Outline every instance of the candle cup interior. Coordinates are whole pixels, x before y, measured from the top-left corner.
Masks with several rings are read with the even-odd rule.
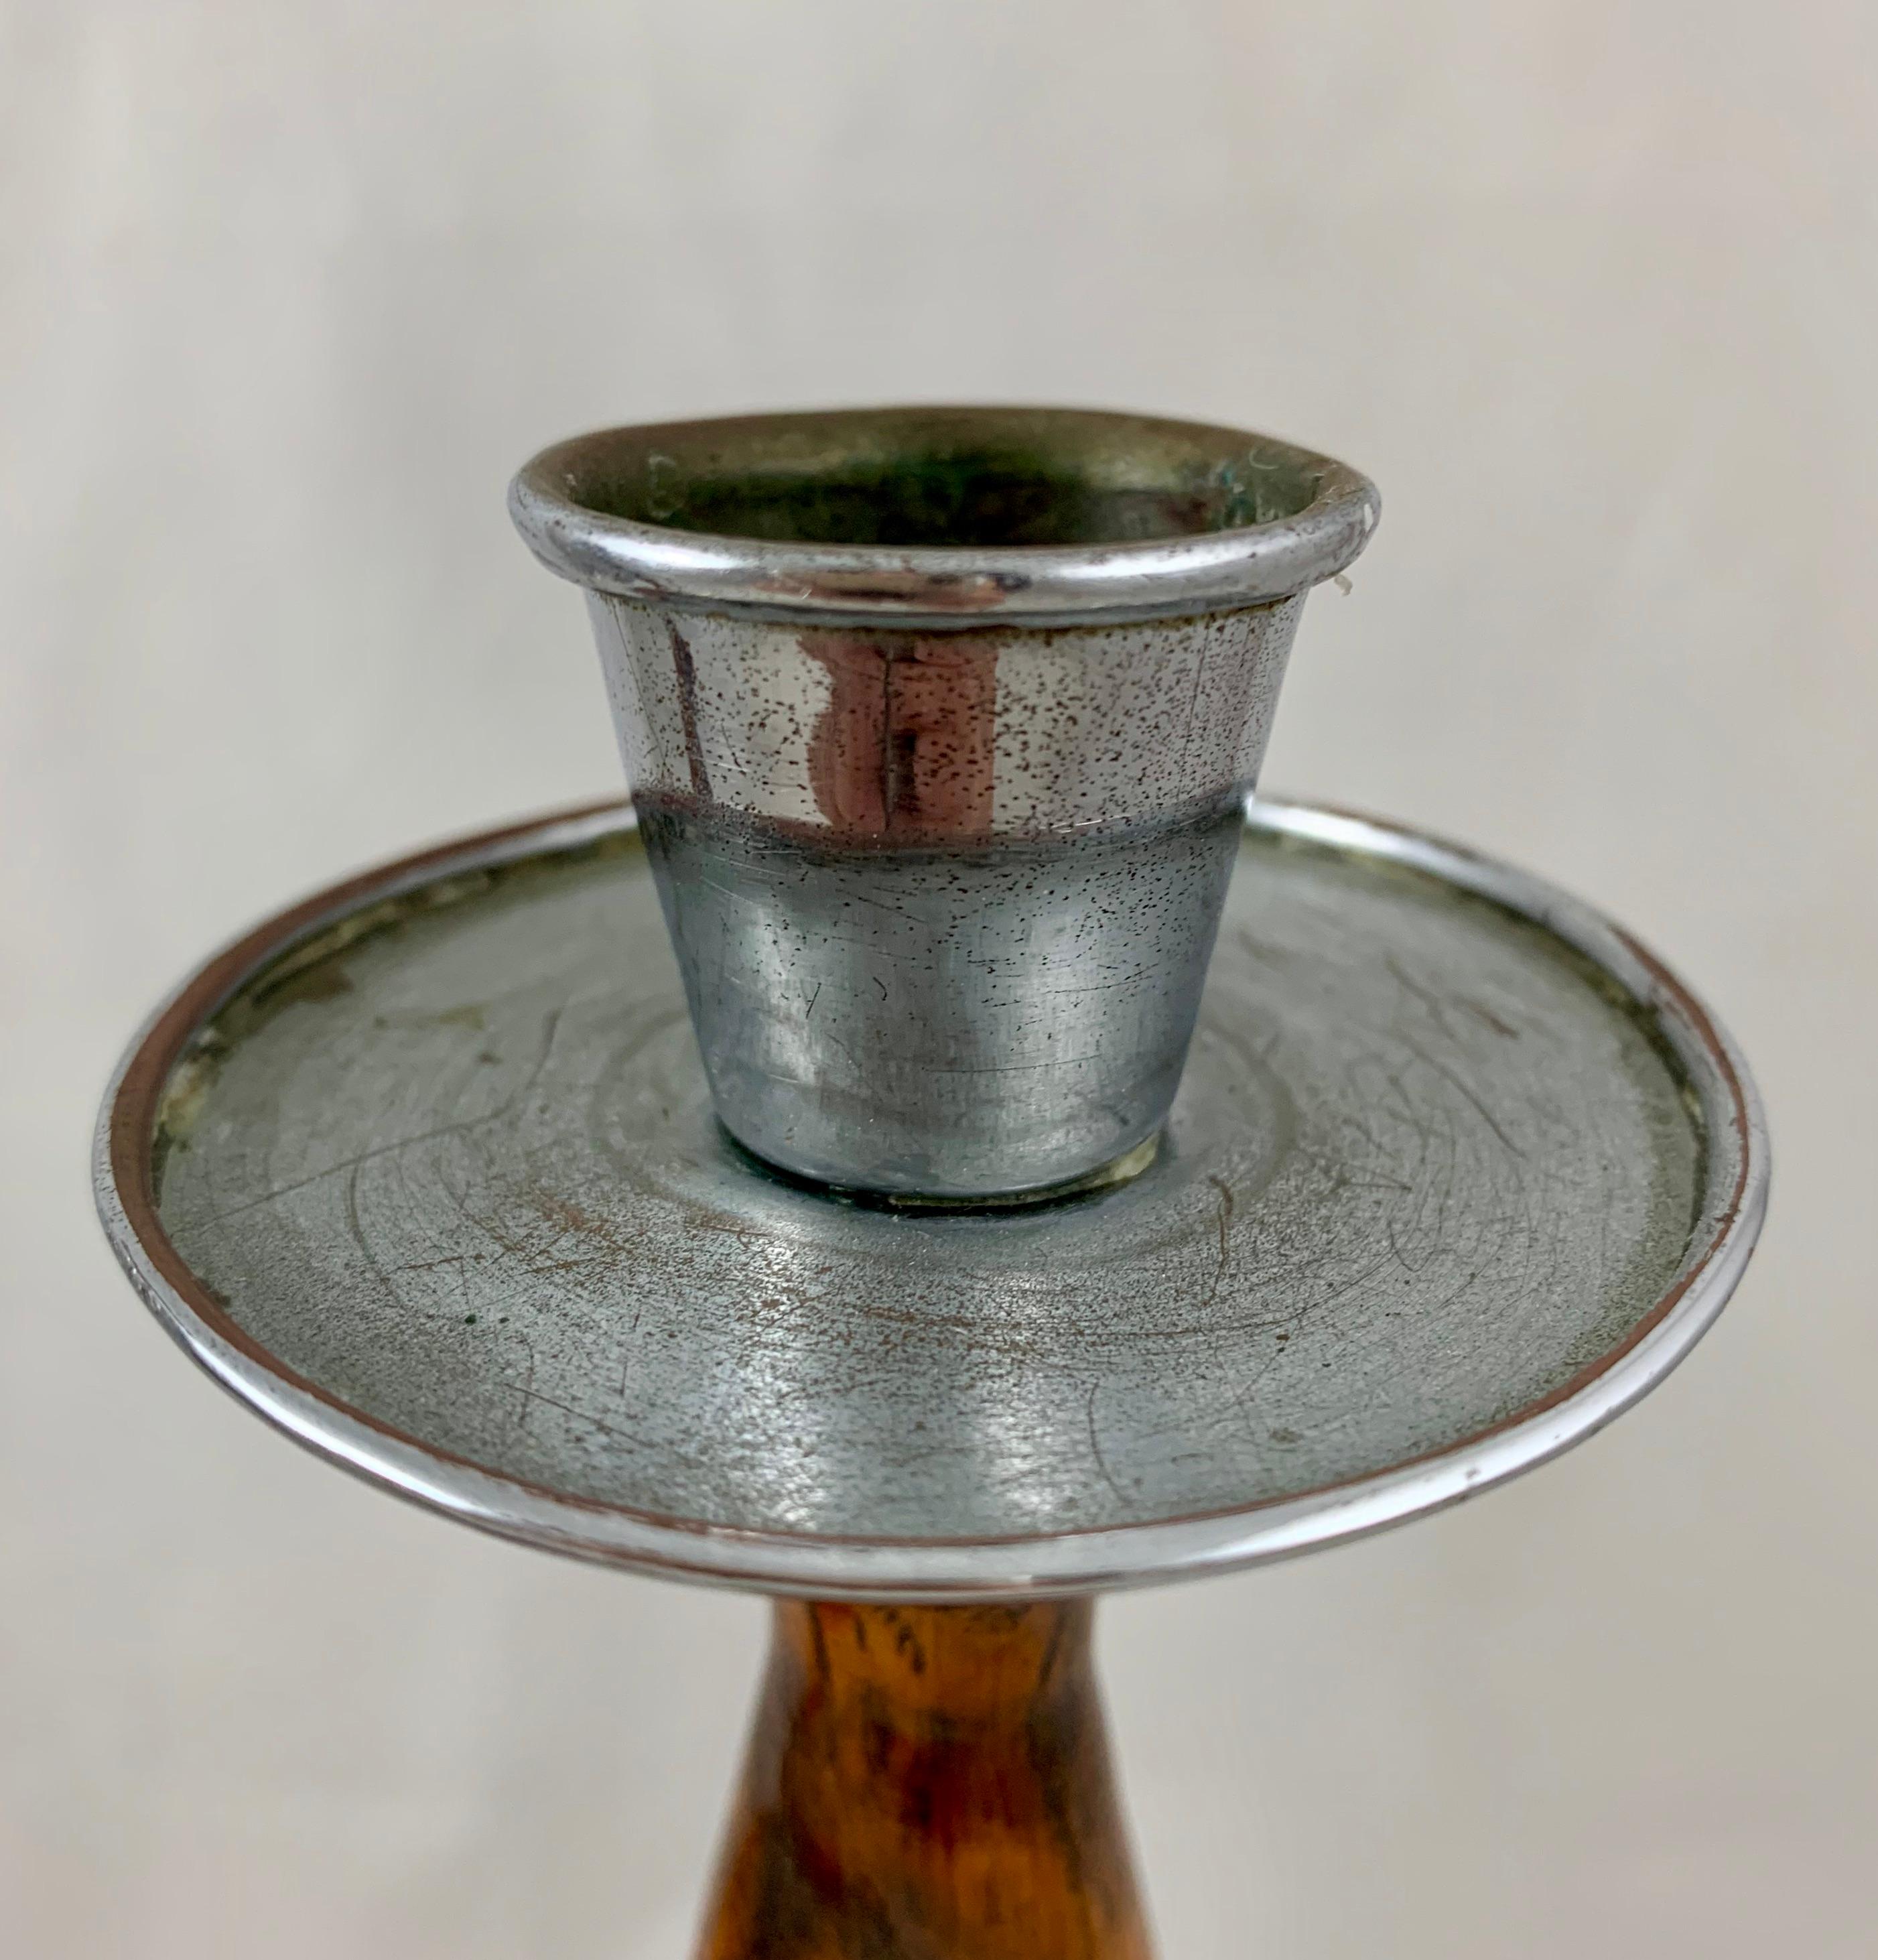
[[[1120,543],[1203,535],[1295,517],[1317,497],[1320,479],[1302,453],[1228,430],[1072,412],[957,410],[837,412],[804,417],[759,417],[628,431],[591,451],[567,489],[573,501],[594,514],[691,532],[771,541],[903,549],[993,549]]]

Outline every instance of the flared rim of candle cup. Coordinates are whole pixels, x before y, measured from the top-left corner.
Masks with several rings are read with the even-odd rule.
[[[1343,463],[1277,439],[1230,427],[1114,412],[1060,408],[929,406],[778,413],[641,425],[583,434],[541,451],[513,479],[510,507],[521,535],[548,568],[589,589],[661,606],[783,619],[945,629],[1089,625],[1227,611],[1288,599],[1344,571],[1365,546],[1381,508],[1374,485]]]

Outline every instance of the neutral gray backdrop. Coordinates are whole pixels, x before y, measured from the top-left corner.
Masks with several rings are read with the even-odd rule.
[[[1168,1960],[1868,1955],[1878,1816],[1872,995],[1878,974],[1873,530],[1878,529],[1878,14],[1867,5],[1446,0],[1280,7],[1238,0],[670,0],[11,2],[0,7],[0,1004],[5,1017],[0,1327],[0,1950],[38,1960],[479,1960],[680,1954],[689,1930],[759,1649],[755,1605],[589,1571],[481,1540],[354,1485],[271,1436],[186,1367],[119,1281],[91,1217],[84,1155],[92,1106],[120,1039],[205,947],[297,891],[443,833],[612,789],[617,768],[581,610],[509,534],[505,476],[545,439],[609,419],[898,398],[1066,399],[1248,422],[1345,455],[1383,485],[1385,520],[1351,593],[1313,602],[1279,722],[1267,783],[1402,815],[1523,859],[1643,929],[1732,1022],[1762,1075],[1779,1153],[1772,1227],[1722,1326],[1660,1396],[1572,1458],[1460,1512],[1308,1563],[1114,1605],[1103,1637],[1121,1755]]]

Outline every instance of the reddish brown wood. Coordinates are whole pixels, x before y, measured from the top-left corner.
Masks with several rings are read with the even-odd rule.
[[[1017,1606],[865,1607],[778,1602],[771,1653],[698,1960],[1149,1960],[1151,1953],[1111,1776],[1105,1728],[1091,1663],[1092,1606],[1085,1601]]]

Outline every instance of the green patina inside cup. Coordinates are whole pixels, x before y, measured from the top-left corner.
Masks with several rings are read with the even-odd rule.
[[[986,549],[1085,546],[1187,537],[1295,517],[1310,504],[1320,485],[1296,452],[1231,431],[1138,417],[1063,411],[914,409],[745,418],[634,431],[569,492],[580,507],[602,514],[694,533],[777,542],[895,548]]]

